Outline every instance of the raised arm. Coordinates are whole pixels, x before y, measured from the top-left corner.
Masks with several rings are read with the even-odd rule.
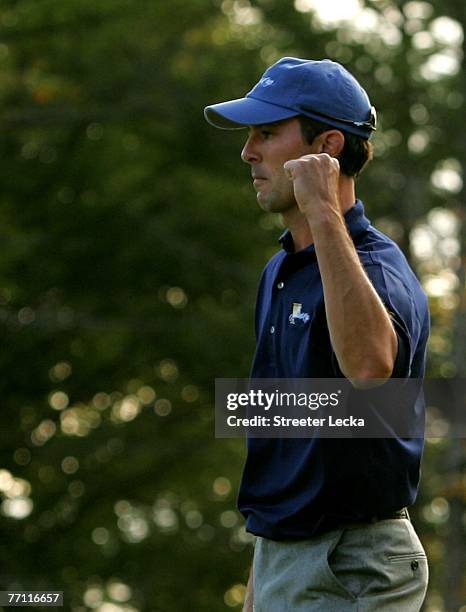
[[[323,285],[326,314],[331,341],[341,372],[357,387],[371,386],[370,380],[384,381],[392,374],[397,352],[398,341],[390,316],[368,277],[360,261],[352,240],[348,233],[339,201],[339,164],[337,159],[324,153],[304,157],[286,162],[285,169],[293,182],[296,201],[308,224],[312,235]]]

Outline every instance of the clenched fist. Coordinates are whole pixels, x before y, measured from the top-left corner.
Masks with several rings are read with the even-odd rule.
[[[338,160],[325,153],[305,155],[297,159],[287,161],[283,166],[286,174],[293,183],[295,198],[300,209],[309,220],[315,217],[321,211],[332,209],[336,212],[340,212],[338,191],[339,187],[340,168]]]

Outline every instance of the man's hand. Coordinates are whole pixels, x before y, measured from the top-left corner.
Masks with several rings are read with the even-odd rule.
[[[340,167],[337,159],[325,153],[305,155],[297,159],[287,161],[284,165],[284,171],[293,183],[295,196],[298,206],[310,223],[321,213],[325,215],[330,211],[340,214],[339,195],[338,197],[339,185]]]
[[[247,586],[244,603],[243,605],[242,612],[253,612],[253,601],[254,597],[253,590],[253,567],[251,567],[250,573]]]

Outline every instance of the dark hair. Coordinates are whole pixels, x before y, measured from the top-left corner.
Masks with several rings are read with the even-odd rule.
[[[362,171],[366,165],[373,157],[373,145],[368,141],[355,135],[351,134],[344,130],[340,130],[344,136],[345,142],[342,152],[338,158],[340,165],[341,171],[344,175],[356,178]],[[339,129],[316,120],[300,115],[299,119],[303,136],[308,144],[312,144],[313,140],[322,133],[334,129]]]

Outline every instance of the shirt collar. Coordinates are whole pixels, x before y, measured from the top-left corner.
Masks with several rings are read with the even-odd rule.
[[[370,226],[370,220],[365,216],[364,207],[362,201],[358,199],[353,206],[343,215],[350,234],[353,239],[354,240]],[[294,244],[290,230],[286,229],[279,238],[279,241],[283,249],[287,253],[295,253]],[[301,251],[312,253],[316,250],[313,243]]]

